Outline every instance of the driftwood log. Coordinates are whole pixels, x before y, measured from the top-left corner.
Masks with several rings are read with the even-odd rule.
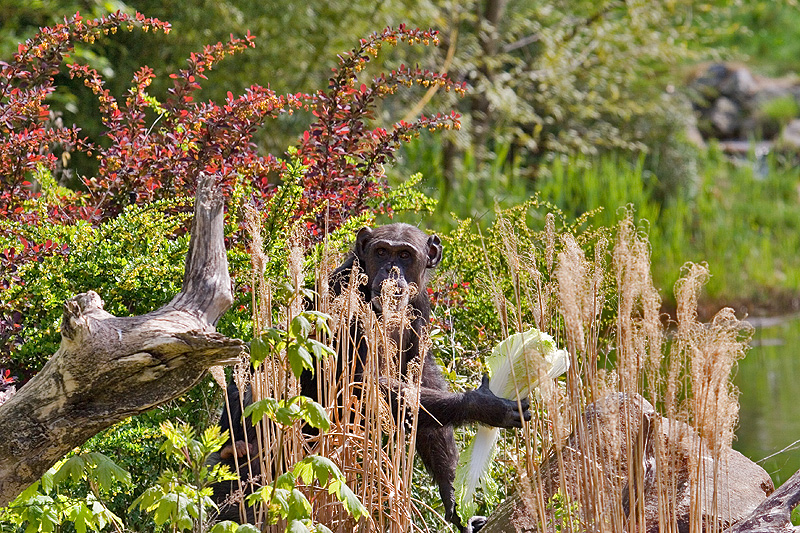
[[[753,511],[748,518],[727,529],[724,533],[800,533],[800,526],[793,527],[791,521],[792,510],[800,504],[800,470],[792,476]]]
[[[4,506],[35,481],[59,459],[100,431],[130,416],[143,412],[179,396],[201,380],[210,366],[234,362],[245,348],[242,341],[225,337],[215,332],[215,323],[232,303],[233,297],[224,242],[224,201],[212,176],[205,175],[199,181],[182,290],[164,307],[142,316],[118,318],[104,311],[101,296],[91,291],[77,296],[66,302],[61,331],[62,345],[39,373],[0,407],[0,426],[6,434],[0,439],[0,507]]]
[[[724,530],[723,533],[800,533],[800,526],[792,526],[791,519],[792,510],[800,504],[800,471],[798,471],[766,499],[745,519]],[[528,509],[518,494],[514,494],[498,506],[485,527],[481,529],[481,533],[531,533],[541,531],[538,525],[535,512]]]

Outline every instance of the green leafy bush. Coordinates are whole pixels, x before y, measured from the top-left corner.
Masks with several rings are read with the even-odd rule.
[[[186,205],[186,200],[166,200],[143,206],[129,206],[117,217],[95,227],[84,221],[72,225],[48,224],[25,226],[18,223],[0,222],[15,233],[12,237],[0,237],[0,248],[24,248],[32,243],[58,242],[66,253],[43,254],[39,260],[21,264],[16,271],[19,282],[8,287],[2,294],[2,311],[16,310],[23,313],[24,343],[10,355],[13,368],[29,373],[37,371],[57,348],[60,341],[59,329],[64,302],[75,294],[91,288],[100,294],[108,312],[118,316],[143,314],[163,305],[179,291],[183,276],[183,263],[188,247],[188,235],[182,231],[189,215],[176,212],[176,208]]]
[[[192,531],[199,533],[207,530],[210,518],[209,511],[217,507],[211,499],[212,483],[235,479],[236,475],[231,472],[226,465],[216,464],[208,466],[209,456],[220,448],[228,437],[221,433],[218,426],[209,426],[197,439],[192,427],[185,423],[176,425],[168,421],[160,426],[165,439],[160,449],[167,457],[171,464],[159,476],[156,484],[148,488],[131,504],[130,509],[138,508],[143,511],[153,514],[154,523],[158,526],[167,525],[173,532]]]
[[[513,312],[522,312],[522,319],[543,329],[547,314],[536,317],[532,313],[538,304],[531,294],[522,293],[519,288],[526,283],[537,282],[547,285],[553,273],[555,255],[562,250],[563,242],[557,235],[572,234],[588,255],[593,255],[596,247],[608,245],[614,230],[594,223],[597,210],[588,211],[578,218],[569,218],[557,208],[537,196],[521,205],[496,212],[497,220],[486,229],[476,230],[475,222],[469,219],[461,221],[459,227],[443,237],[446,252],[430,289],[437,326],[444,332],[439,338],[443,344],[436,347],[456,359],[460,349],[488,353],[493,346],[509,334],[502,329],[508,317],[497,317],[496,303],[514,306]],[[481,368],[475,367],[466,373],[475,377]],[[449,361],[444,361],[446,368],[450,367]]]
[[[58,462],[40,480],[29,487],[5,508],[0,509],[0,527],[3,523],[24,526],[26,533],[58,531],[62,526],[70,525],[79,533],[84,533],[88,530],[99,531],[111,525],[119,532],[123,526],[123,520],[111,511],[104,500],[122,487],[131,487],[131,475],[100,452],[80,452]]]

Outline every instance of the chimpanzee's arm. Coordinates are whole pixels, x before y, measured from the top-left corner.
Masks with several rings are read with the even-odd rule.
[[[489,378],[485,376],[479,389],[458,393],[426,386],[423,378],[423,385],[420,389],[420,397],[419,422],[420,426],[454,426],[472,422],[478,422],[489,426],[505,428],[522,427],[522,420],[530,420],[531,416],[528,399],[524,399],[518,402],[497,397],[488,389]],[[381,383],[388,389],[393,407],[397,405],[396,401],[397,395],[408,391],[408,385],[396,380],[381,377]]]
[[[489,426],[505,428],[522,427],[522,420],[530,420],[531,416],[528,399],[523,399],[519,402],[498,397],[489,390],[488,377],[484,376],[481,386],[477,389],[459,393],[455,393],[444,390],[423,387],[420,391],[420,424],[426,423],[426,418],[430,418],[432,423],[443,425],[459,425],[472,422],[478,422]]]

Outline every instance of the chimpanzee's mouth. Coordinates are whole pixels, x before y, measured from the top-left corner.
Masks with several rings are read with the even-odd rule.
[[[405,308],[409,302],[409,290],[399,290],[393,293],[388,293],[384,290],[382,294],[379,294],[372,298],[371,303],[373,310],[377,313],[382,313],[385,306],[396,312]]]

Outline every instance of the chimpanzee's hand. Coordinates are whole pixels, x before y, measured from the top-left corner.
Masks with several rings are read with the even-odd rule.
[[[246,455],[254,456],[256,450],[255,443],[250,442],[249,446],[245,441],[241,440],[234,443],[236,444],[228,444],[220,450],[220,455],[221,459],[232,459],[234,455],[239,458],[243,457]]]
[[[480,388],[471,392],[471,402],[472,412],[475,420],[490,426],[505,428],[522,427],[522,420],[530,420],[529,401],[526,397],[518,402],[498,397],[489,388],[489,377],[484,374]]]

